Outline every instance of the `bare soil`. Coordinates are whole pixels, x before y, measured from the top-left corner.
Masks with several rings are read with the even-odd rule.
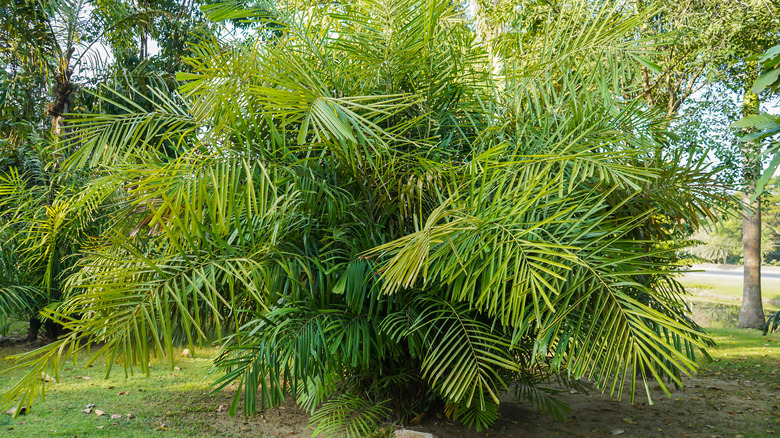
[[[562,421],[536,411],[531,405],[514,401],[508,395],[499,408],[502,416],[492,428],[478,432],[443,417],[438,413],[429,413],[421,423],[408,429],[432,433],[442,438],[451,437],[475,438],[479,437],[502,438],[527,437],[599,437],[603,436],[692,438],[697,437],[770,437],[780,433],[780,381],[776,384],[702,376],[684,379],[685,388],[673,390],[669,398],[658,387],[650,390],[654,403],[650,406],[644,393],[631,404],[626,393],[622,402],[599,392],[581,393],[566,393],[560,396],[572,409],[566,420]],[[231,417],[225,412],[192,412],[203,418],[208,430],[202,431],[208,436],[269,437],[310,437],[313,430],[308,426],[308,415],[289,401],[282,407],[267,410],[252,418]],[[208,405],[212,407],[215,399],[208,397]]]

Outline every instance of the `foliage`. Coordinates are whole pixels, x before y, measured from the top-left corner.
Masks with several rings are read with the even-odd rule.
[[[572,13],[555,16],[539,30],[545,41],[505,65],[501,77],[493,75],[494,60],[476,38],[460,7],[426,0],[367,1],[275,10],[262,18],[278,31],[243,40],[204,38],[194,49],[179,97],[156,93],[152,113],[111,89],[101,91],[122,111],[70,119],[72,155],[63,168],[110,168],[80,189],[74,207],[98,208],[110,199],[112,224],[82,254],[69,277],[66,301],[43,312],[68,331],[58,341],[17,358],[31,371],[1,398],[4,404],[29,405],[43,390],[41,371],[57,376],[63,357],[96,344],[109,363],[147,371],[150,352],[162,352],[171,362],[175,345],[218,338],[223,346],[214,366],[224,373],[216,387],[239,386],[230,410],[248,413],[281,403],[289,393],[318,420],[318,430],[362,434],[390,414],[404,421],[440,402],[448,414],[480,430],[496,421],[500,394],[516,387],[516,395],[554,413],[563,409],[539,384],[556,374],[564,383],[590,376],[601,390],[616,394],[657,381],[662,388],[697,368],[693,356],[711,342],[687,315],[674,274],[677,246],[670,243],[670,228],[714,217],[713,173],[702,159],[666,149],[667,138],[651,113],[618,97],[648,47],[631,36],[644,17],[617,8],[600,10],[578,26],[570,25],[587,10],[587,2],[572,4]]]
[[[780,163],[780,141],[775,138],[780,131],[780,118],[767,114],[748,115],[734,123],[734,127],[752,129],[752,132],[739,138],[741,142],[751,142],[768,140],[765,154],[774,155],[758,181],[756,193],[760,193],[775,173]],[[755,93],[770,92],[776,92],[780,84],[780,45],[776,45],[757,57],[759,63],[763,69],[763,71],[752,86],[751,91]]]
[[[777,331],[780,327],[780,311],[769,316],[767,320],[766,324],[763,330],[763,334],[766,335],[770,332]]]

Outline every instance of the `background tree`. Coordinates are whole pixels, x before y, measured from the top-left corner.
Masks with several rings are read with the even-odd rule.
[[[149,21],[168,13],[159,10],[124,8],[117,2],[19,0],[3,3],[1,60],[4,67],[1,74],[2,116],[0,123],[0,226],[7,242],[1,248],[0,300],[10,305],[0,307],[0,314],[29,318],[28,342],[36,340],[42,322],[38,313],[43,307],[56,305],[63,296],[65,275],[78,259],[78,252],[106,223],[107,216],[92,217],[96,205],[83,203],[79,197],[85,181],[98,175],[72,163],[70,135],[78,135],[65,127],[64,117],[74,108],[111,113],[122,111],[113,104],[95,99],[92,94],[102,85],[108,84],[136,94],[149,95],[148,83],[164,89],[166,80],[145,61],[143,75],[128,75],[127,65],[108,60],[108,51],[118,54],[124,53],[116,35],[132,35],[134,28],[148,26]],[[47,333],[52,339],[58,335],[58,327],[48,320]],[[168,69],[180,65],[177,60],[165,59],[158,64]],[[184,16],[190,9],[177,10],[177,20],[198,24]],[[182,36],[177,40],[160,31],[153,34],[182,45]],[[175,28],[175,20],[169,19],[166,25]],[[169,73],[167,83],[174,82]]]

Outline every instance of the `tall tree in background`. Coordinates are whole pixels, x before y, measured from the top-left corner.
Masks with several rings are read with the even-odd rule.
[[[763,188],[760,179],[763,173],[762,144],[751,136],[752,131],[743,131],[740,136],[743,141],[737,141],[738,149],[742,158],[742,185],[744,209],[743,214],[743,261],[744,267],[742,304],[737,327],[746,328],[763,328],[765,320],[762,303],[761,286],[761,204],[760,200]],[[762,52],[775,45],[780,37],[780,18],[778,14],[780,7],[775,3],[765,3],[761,2],[761,14],[749,14],[739,9],[735,10],[734,21],[747,23],[739,27],[731,39],[732,48],[724,57],[721,69],[728,74],[723,82],[734,92],[743,96],[742,117],[751,117],[760,113],[761,97],[754,88],[754,82],[759,74],[759,64],[753,59],[757,52]]]
[[[673,32],[660,54],[644,65],[641,74],[642,94],[648,105],[660,108],[670,122],[696,91],[708,86],[719,85],[721,89],[730,90],[744,97],[741,113],[745,116],[759,113],[760,99],[750,88],[756,74],[755,63],[745,60],[757,51],[763,51],[778,40],[778,5],[772,2],[700,1],[675,2],[668,6],[643,29],[643,33]],[[762,172],[761,147],[757,142],[740,142],[735,139],[735,154],[741,158],[731,162],[740,162],[743,198],[743,296],[738,327],[763,328],[764,318],[761,300],[761,206],[756,184]],[[717,150],[723,151],[724,145],[709,143]],[[637,1],[637,7],[640,11],[644,3]],[[698,153],[707,153],[705,148]]]
[[[750,201],[753,207],[750,226],[755,227],[754,222],[760,223],[759,197],[764,187],[773,175],[780,163],[780,144],[777,140],[777,136],[780,131],[780,118],[767,114],[760,114],[758,99],[759,93],[766,94],[776,92],[780,86],[780,45],[776,45],[757,57],[757,63],[763,70],[751,87],[745,90],[744,117],[734,125],[745,131],[741,139],[741,144],[746,156],[753,159],[746,161],[746,180],[751,182],[754,194],[745,202]],[[748,290],[747,276],[739,322],[739,327],[760,328],[764,326],[764,315],[759,283],[757,292],[754,286]],[[761,160],[763,153],[762,141],[771,140],[766,150],[772,158],[767,168],[762,171]]]

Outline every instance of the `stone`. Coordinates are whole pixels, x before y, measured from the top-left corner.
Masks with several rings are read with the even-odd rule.
[[[394,437],[397,438],[438,438],[437,436],[430,433],[424,432],[415,431],[406,429],[399,429],[394,432]]]

